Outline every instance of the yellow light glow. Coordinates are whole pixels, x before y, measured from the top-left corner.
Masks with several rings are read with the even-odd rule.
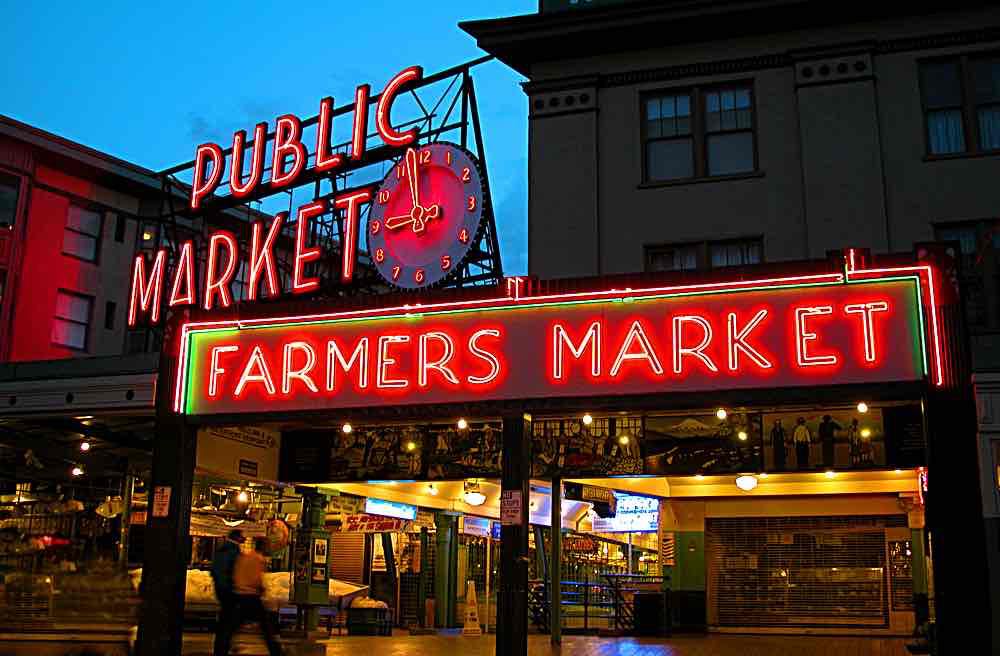
[[[349,423],[345,423],[342,427],[342,431],[344,434],[348,434],[352,433],[353,429],[352,425]]]
[[[705,477],[701,474],[696,474],[695,477],[696,480],[703,480],[704,478]]]
[[[466,419],[462,418],[460,418],[457,423],[457,426],[459,430],[464,430],[468,428],[468,423]]]
[[[858,412],[863,414],[868,412],[868,407],[867,403],[863,402],[859,402],[857,405],[857,410]]]
[[[80,450],[84,452],[86,452],[90,450],[91,446],[89,442],[85,441],[80,443]]]
[[[618,440],[620,445],[624,446],[628,445],[630,441],[630,437],[627,435],[621,435]]]
[[[860,432],[860,433],[863,438],[867,438],[871,436],[871,430],[867,428],[863,428]]]
[[[593,423],[593,418],[590,414],[586,414],[582,416],[582,421],[585,426],[589,426]]]
[[[739,430],[738,435],[739,440],[744,441],[748,440],[748,434],[744,431],[740,431]]]
[[[751,491],[757,487],[758,481],[756,477],[752,475],[740,475],[735,480],[736,485],[740,490],[748,492]]]
[[[721,420],[725,420],[726,419],[728,415],[727,411],[723,408],[719,408],[716,413],[717,418]]]
[[[242,489],[238,494],[237,497],[238,502],[243,503],[247,503],[249,499],[248,493]]]
[[[428,487],[428,492],[431,496],[435,496],[439,493],[437,489],[433,484],[429,484]]]
[[[411,441],[410,441],[406,443],[406,450],[410,452],[414,451],[415,450],[417,446],[415,442]]]
[[[825,476],[829,479],[833,479],[836,475],[836,473],[832,470],[828,470],[825,472]]]

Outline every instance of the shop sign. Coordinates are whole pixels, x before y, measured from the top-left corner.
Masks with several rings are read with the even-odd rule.
[[[655,498],[615,492],[617,499],[617,512],[615,516],[610,518],[594,517],[593,522],[593,531],[600,533],[635,532],[657,532],[659,527],[659,500]]]
[[[462,533],[482,537],[491,537],[491,523],[490,519],[468,516],[462,517]]]
[[[500,518],[502,526],[519,526],[523,525],[522,514],[522,490],[505,490],[501,492],[500,503]]]
[[[726,289],[697,295],[688,287],[529,297],[507,296],[495,299],[302,316],[187,324],[183,330],[175,408],[194,415],[321,410],[391,404],[453,403],[505,399],[665,393],[765,387],[769,388],[920,380],[929,370],[919,278],[843,283],[836,273],[787,279],[715,284]],[[939,362],[935,346],[930,359]]]
[[[585,484],[565,483],[563,493],[564,499],[588,502],[593,504],[595,513],[602,517],[614,516],[616,509],[616,498],[612,489]]]
[[[373,498],[366,498],[364,512],[370,515],[377,515],[407,520],[416,520],[417,510],[416,506],[402,503]]]
[[[562,541],[562,548],[565,553],[595,553],[597,550],[597,541],[591,537],[585,536],[565,536]]]
[[[395,518],[363,514],[357,515],[349,515],[344,518],[341,530],[345,532],[375,533],[390,532],[404,532],[408,531],[412,523],[406,520]]]

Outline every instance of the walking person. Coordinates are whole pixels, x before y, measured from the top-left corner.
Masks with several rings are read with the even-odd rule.
[[[233,575],[237,559],[240,553],[240,545],[245,541],[241,531],[237,529],[229,533],[225,542],[215,553],[211,568],[211,574],[217,599],[220,606],[214,641],[213,656],[228,656],[232,636],[239,625],[237,602],[233,582]]]
[[[797,470],[804,470],[809,468],[809,451],[811,440],[811,435],[806,423],[805,418],[799,417],[793,433],[793,440],[795,444]]]
[[[266,569],[266,561],[264,556],[265,540],[258,539],[254,541],[254,551],[249,553],[240,553],[236,561],[233,576],[233,586],[237,601],[237,618],[236,629],[245,622],[249,621],[258,623],[262,631],[270,656],[282,656],[282,650],[277,638],[277,629],[273,620],[272,614],[268,612],[263,603],[263,575]]]

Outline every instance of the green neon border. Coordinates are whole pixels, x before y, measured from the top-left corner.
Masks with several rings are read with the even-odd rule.
[[[920,278],[916,275],[860,280],[849,280],[846,276],[839,282],[792,283],[785,285],[757,285],[721,290],[717,289],[667,293],[660,293],[633,298],[618,297],[531,303],[519,303],[498,307],[461,308],[425,311],[404,311],[386,315],[321,319],[289,323],[278,320],[246,327],[229,327],[189,329],[185,336],[187,352],[184,364],[185,378],[182,384],[183,414],[191,414],[192,397],[189,382],[194,350],[193,345],[195,336],[232,333],[237,334],[244,330],[265,330],[293,326],[304,326],[383,321],[391,319],[417,320],[430,316],[454,315],[481,312],[500,312],[533,308],[543,308],[595,304],[620,303],[638,303],[673,298],[701,296],[715,296],[749,292],[865,284],[876,282],[910,281],[914,283],[914,295],[917,307],[921,362],[924,377],[928,375],[928,360],[922,296],[920,292]]]

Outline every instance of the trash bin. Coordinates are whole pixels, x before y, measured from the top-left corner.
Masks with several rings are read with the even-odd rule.
[[[669,610],[666,593],[662,592],[637,592],[634,597],[634,636],[650,636],[659,637],[669,635]]]

